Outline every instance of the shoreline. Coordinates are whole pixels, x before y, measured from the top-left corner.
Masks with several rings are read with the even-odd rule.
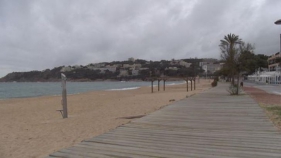
[[[167,86],[165,91],[162,90],[158,92],[156,88],[153,94],[148,86],[137,89],[121,91],[94,91],[68,96],[68,108],[69,118],[62,119],[61,114],[55,110],[61,109],[61,96],[47,96],[4,100],[0,100],[0,150],[0,157],[11,157],[15,158],[22,157],[43,157],[57,150],[71,146],[84,140],[102,134],[123,124],[129,123],[135,116],[146,115],[170,104],[172,104],[171,99],[177,101],[205,90],[211,87],[208,81],[201,80],[196,86],[196,90],[186,92],[186,88],[185,84]],[[127,117],[132,119],[123,119]]]
[[[152,87],[149,85],[144,86],[140,85],[142,86],[132,87],[128,87],[112,89],[105,89],[101,90],[99,89],[95,90],[83,91],[76,93],[68,93],[67,96],[76,95],[90,92],[105,91],[122,91],[129,90],[138,89],[142,87]],[[49,97],[54,96],[52,97],[61,96],[61,93],[57,94],[44,95],[30,96],[24,96],[5,98],[0,98],[0,100],[4,100],[17,99],[34,98]],[[182,84],[185,84],[185,81],[181,81],[184,83],[166,83],[166,86],[170,86]],[[55,83],[53,82],[41,82],[44,83]],[[157,86],[155,83],[153,87],[157,87]],[[127,81],[130,82],[136,82],[134,81]],[[149,82],[147,81],[140,81],[143,82]],[[25,82],[28,83],[34,83],[32,82]],[[24,82],[18,82],[21,83],[26,83]],[[109,81],[107,82],[111,82],[113,81]],[[169,81],[172,82],[174,81]],[[33,82],[36,83],[38,82]],[[61,82],[56,82],[59,83]],[[178,80],[177,82],[179,82]],[[70,83],[72,83],[71,81]],[[73,83],[75,83],[74,81]]]
[[[103,79],[97,80],[81,79],[73,80],[70,79],[66,81],[69,82],[150,82],[150,80],[135,79],[127,80],[121,80],[109,79],[101,80]],[[46,83],[61,82],[61,79],[56,79],[58,80],[49,80],[43,81],[45,80],[39,81],[1,81],[0,79],[0,83]],[[166,80],[169,81],[185,81],[182,79],[174,79],[172,80]]]

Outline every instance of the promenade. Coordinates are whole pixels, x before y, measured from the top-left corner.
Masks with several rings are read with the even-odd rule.
[[[67,158],[110,157],[148,157],[211,158],[235,158],[239,157],[244,158],[281,158],[281,133],[273,125],[259,106],[250,96],[244,94],[239,96],[230,96],[226,90],[228,85],[219,83],[218,87],[213,88],[204,92],[174,103],[147,116],[138,119],[134,119],[131,123],[121,126],[111,131],[96,137],[84,141],[72,147],[64,149],[49,155],[48,158],[60,157]]]

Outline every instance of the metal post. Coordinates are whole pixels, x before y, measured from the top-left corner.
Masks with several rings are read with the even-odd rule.
[[[61,72],[62,86],[62,99],[63,113],[63,118],[68,118],[67,105],[67,98],[66,83],[66,76],[62,73]]]
[[[237,90],[236,94],[238,95],[239,93],[239,85],[240,87],[239,81],[240,75],[239,74],[239,70],[238,72],[238,76],[237,83],[238,81],[237,86]]]
[[[160,89],[160,80],[158,78],[158,92]]]
[[[191,92],[192,90],[192,77],[190,81],[191,87]]]
[[[207,63],[206,66],[206,80],[207,78],[207,72],[208,68],[207,67]]]
[[[194,90],[196,90],[196,83],[195,85],[196,81],[196,76],[194,79]]]
[[[153,93],[153,80],[151,80],[151,93]]]
[[[188,93],[188,77],[186,80],[187,90]]]
[[[165,92],[165,84],[166,80],[163,80],[163,89]]]
[[[237,85],[237,90],[236,95],[239,95],[239,88],[240,82],[239,84],[240,72],[240,64],[239,62],[237,66],[238,72]]]

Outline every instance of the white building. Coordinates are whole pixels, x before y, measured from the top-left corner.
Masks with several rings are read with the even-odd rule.
[[[120,72],[118,76],[120,77],[121,76],[128,76],[128,70],[120,70]]]
[[[107,72],[107,70],[114,73],[115,71],[116,73],[116,67],[110,67],[100,68],[92,67],[88,67],[89,69],[94,70],[99,70],[102,72],[100,73],[105,73],[106,70]]]
[[[280,52],[276,52],[278,53],[274,54],[268,58],[268,67],[269,71],[276,71],[276,70],[278,71],[281,67],[280,61],[279,63],[277,60],[279,58],[281,58],[281,54]]]
[[[123,65],[121,64],[116,64],[112,65],[112,67],[121,67]]]
[[[74,69],[70,66],[66,66],[68,67],[63,67],[61,70],[61,72],[68,72],[73,70]]]
[[[178,64],[182,66],[185,66],[186,68],[190,67],[191,63],[186,62],[182,60],[180,60]]]
[[[186,62],[183,60],[176,60],[172,59],[170,62],[170,65],[178,65],[183,66],[187,68],[190,67],[191,63]]]
[[[139,70],[132,70],[132,76],[136,76],[139,75]]]
[[[281,84],[281,72],[279,71],[261,72],[257,71],[259,72],[257,72],[253,74],[248,76],[248,80],[255,82],[262,83],[277,84]]]
[[[123,64],[122,68],[134,68],[134,64],[129,65],[131,64]]]
[[[179,65],[180,60],[171,59],[173,60],[170,61],[170,65]]]
[[[224,64],[216,64],[210,63],[200,62],[200,66],[201,65],[203,70],[206,72],[208,71],[209,73],[213,73],[221,69],[223,65]]]
[[[199,62],[199,66],[203,68],[203,66],[209,64],[208,62]]]
[[[269,58],[268,59],[268,69],[262,69],[268,71],[262,71],[261,73],[260,69],[256,72],[253,74],[248,76],[248,80],[255,82],[261,83],[276,84],[281,84],[281,66],[279,62],[276,60],[279,58],[281,58],[281,53],[279,52],[275,54],[274,54]]]
[[[138,70],[143,66],[141,64],[134,64],[134,69]]]
[[[175,71],[179,69],[176,67],[169,67],[164,70],[175,70]]]

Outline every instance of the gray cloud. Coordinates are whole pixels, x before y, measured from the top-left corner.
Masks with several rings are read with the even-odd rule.
[[[106,61],[125,60],[129,57],[139,58],[149,60],[156,60],[176,58],[207,57],[219,58],[219,40],[229,33],[237,34],[245,41],[255,44],[257,54],[265,54],[269,55],[279,51],[279,35],[281,27],[273,24],[276,20],[281,18],[281,10],[277,7],[281,5],[281,0],[251,0],[247,1],[241,0],[234,1],[230,0],[152,0],[135,1],[131,0],[102,0],[98,1],[84,0],[78,1],[70,0],[50,1],[46,0],[38,1],[29,0],[25,1],[17,0],[12,1],[0,0],[0,77],[12,71],[18,71],[41,70],[57,66],[83,64]]]

